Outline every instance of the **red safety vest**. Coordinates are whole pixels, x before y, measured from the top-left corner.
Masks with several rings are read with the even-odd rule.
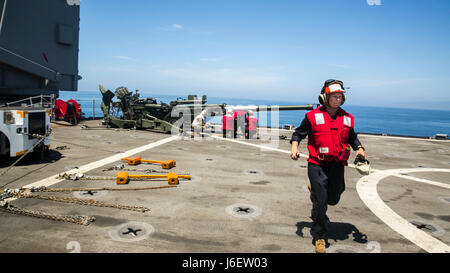
[[[247,129],[250,131],[256,131],[257,129],[257,123],[258,119],[257,118],[253,116],[250,116],[246,118],[247,120]]]
[[[231,115],[224,115],[222,119],[223,124],[222,125],[223,130],[234,130],[234,117]]]
[[[312,127],[311,133],[308,136],[308,143],[307,147],[310,155],[307,162],[309,162],[320,165],[321,163],[335,161],[340,162],[345,166],[347,166],[347,161],[350,155],[351,147],[348,142],[349,138],[350,129],[354,127],[354,117],[340,108],[337,112],[335,120],[331,119],[324,106],[322,106],[307,113],[306,115]]]

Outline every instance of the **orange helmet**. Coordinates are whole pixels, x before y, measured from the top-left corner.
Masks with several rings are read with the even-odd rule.
[[[324,85],[319,96],[319,102],[323,105],[327,104],[328,102],[328,95],[332,94],[333,93],[342,93],[342,104],[340,105],[344,104],[345,100],[345,89],[343,85],[343,82],[338,80],[332,79],[328,79],[330,80],[325,81]]]

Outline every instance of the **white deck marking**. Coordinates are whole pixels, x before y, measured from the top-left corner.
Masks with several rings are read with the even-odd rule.
[[[263,150],[277,151],[278,152],[290,154],[290,151],[288,151],[271,147],[263,145],[261,145],[250,143],[245,142],[233,139],[220,137],[218,136],[211,136],[214,138],[222,140],[226,140],[228,141],[237,143],[254,147],[259,148]],[[300,153],[300,156],[306,158],[310,157],[308,156]]]
[[[435,142],[439,142],[444,143],[448,140],[431,139],[427,138],[419,138],[409,137],[393,136],[373,135],[358,133],[358,136],[370,137],[375,138],[375,137],[380,138],[398,139],[399,140],[413,140],[418,141]]]
[[[114,162],[119,161],[124,157],[128,157],[133,155],[156,147],[170,142],[174,140],[180,138],[177,136],[173,136],[166,138],[146,145],[121,153],[84,165],[75,170],[75,168],[66,172],[71,174],[75,173],[79,174],[81,173],[85,173],[93,169],[95,169]],[[62,181],[62,180],[58,178],[59,174],[57,174],[41,180],[25,186],[22,188],[27,188],[44,186],[47,187],[55,184]],[[17,198],[10,198],[6,201],[12,201]]]
[[[428,180],[409,176],[402,174],[413,172],[450,172],[450,169],[424,168],[411,168],[409,169],[400,169],[382,170],[372,169],[370,175],[362,177],[357,183],[357,191],[361,199],[371,211],[391,228],[415,244],[428,252],[437,252],[439,253],[446,252],[450,253],[450,247],[441,241],[435,238],[423,231],[419,229],[397,214],[385,204],[378,194],[377,189],[377,185],[380,180],[390,176],[398,177],[445,188],[450,189],[450,185],[443,183]],[[225,140],[258,148],[290,154],[290,151],[244,142],[236,140],[213,136],[215,138]],[[354,164],[348,164],[348,167],[356,168]],[[309,157],[304,154],[299,155],[306,158]]]
[[[450,184],[440,183],[442,182],[437,182],[425,179],[414,177],[408,176],[401,174],[392,174],[392,176],[393,176],[405,179],[414,180],[414,181],[428,184],[445,188],[450,189]],[[415,169],[414,168],[414,172],[421,172],[419,171],[423,168],[417,168],[419,169]],[[413,172],[413,171],[409,171],[409,172]]]
[[[432,139],[423,137],[405,137],[399,136],[385,135],[375,135],[362,133],[358,133],[358,136],[368,137],[377,138],[385,138],[403,140],[412,140],[419,141],[438,142],[444,143],[449,140]],[[272,130],[285,131],[289,133],[292,133],[296,130],[290,130],[279,128],[263,128],[267,130]],[[260,130],[260,127],[258,127],[258,130]]]
[[[415,244],[428,252],[437,252],[439,253],[446,252],[450,253],[450,247],[444,243],[416,227],[398,215],[384,203],[378,194],[377,189],[377,185],[380,180],[392,175],[398,177],[400,173],[419,172],[450,172],[450,169],[420,168],[415,168],[413,169],[394,169],[376,172],[361,178],[357,183],[357,192],[362,200],[371,211],[391,228]],[[420,179],[420,182],[437,186],[438,184],[443,185],[448,188],[447,184],[430,181],[424,179]],[[419,180],[403,175],[399,177],[417,181]]]

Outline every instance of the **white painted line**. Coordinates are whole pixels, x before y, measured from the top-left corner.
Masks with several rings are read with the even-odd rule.
[[[170,142],[174,140],[180,138],[177,136],[172,136],[143,146],[121,153],[116,154],[107,158],[90,163],[82,166],[77,169],[71,169],[65,173],[76,174],[85,173],[89,171],[117,161],[121,161],[121,158],[128,157],[133,155],[156,147]],[[44,186],[47,187],[55,184],[62,181],[62,180],[58,178],[60,174],[57,174],[41,180],[25,186],[22,188],[27,188]],[[11,198],[6,201],[12,201],[17,198]]]
[[[408,140],[423,141],[436,142],[447,143],[445,142],[449,140],[446,140],[432,139],[424,138],[406,137],[396,136],[392,136],[374,135],[366,134],[362,133],[358,133],[358,136],[368,137],[381,138],[386,138],[402,140]]]
[[[440,183],[442,182],[437,182],[425,179],[414,177],[408,176],[401,174],[393,174],[393,176],[405,179],[413,180],[417,182],[424,183],[436,186],[445,188],[450,189],[450,184]],[[423,168],[419,168],[415,170],[414,171],[414,172],[418,172],[422,171]],[[411,170],[410,172],[412,172]]]
[[[258,148],[265,150],[275,151],[283,153],[290,154],[290,151],[275,148],[246,142],[233,139],[225,138],[218,136],[211,136],[214,138],[228,141],[241,144]],[[450,185],[438,182],[428,180],[409,176],[400,174],[402,169],[399,170],[391,174],[391,175],[399,177],[405,179],[413,180],[415,181],[429,184],[450,189]],[[437,169],[431,168],[418,168],[416,169],[406,169],[405,173],[406,172],[426,172],[430,170],[434,171]],[[371,169],[371,173],[382,172],[386,172],[390,170]],[[300,157],[307,158],[310,156],[300,153]],[[354,164],[349,163],[347,167],[356,168]],[[443,169],[446,170],[448,169]]]
[[[449,140],[432,139],[423,137],[408,137],[385,135],[387,136],[381,135],[376,135],[364,133],[358,133],[358,136],[368,137],[379,138],[385,138],[403,140],[427,141],[432,142],[439,142],[444,143]],[[282,128],[278,128],[272,127],[274,128],[266,127],[257,127],[258,130],[265,130],[269,131],[271,130],[280,131],[284,131],[288,133],[292,133],[296,131],[294,130],[290,130]],[[214,124],[215,125],[221,129],[222,129],[222,124],[218,124],[220,125]]]
[[[377,191],[377,185],[380,180],[392,175],[397,175],[401,173],[418,172],[450,172],[450,169],[417,168],[412,169],[398,169],[376,172],[361,178],[357,183],[357,191],[361,199],[371,211],[391,228],[415,244],[428,252],[437,253],[450,252],[450,247],[444,243],[419,229],[397,214],[382,201]],[[403,178],[411,178],[407,176],[400,176]],[[419,182],[427,183],[424,180]]]
[[[85,173],[89,171],[117,161],[121,161],[121,158],[128,157],[133,155],[156,147],[165,144],[174,140],[178,138],[178,136],[172,136],[143,146],[121,153],[116,154],[107,158],[90,163],[80,167],[77,169],[72,169],[66,172],[69,173]],[[26,187],[50,186],[57,183],[61,181],[58,177],[59,173],[55,175],[50,177],[25,186]]]
[[[413,169],[397,169],[393,171],[396,171],[390,175],[399,177],[405,179],[413,180],[415,181],[429,184],[446,188],[450,188],[450,185],[442,183],[424,179],[403,175],[401,173],[402,170],[405,170],[405,172],[426,172],[430,170],[435,172],[436,168],[417,168]],[[290,151],[275,148],[267,146],[260,144],[261,145],[246,142],[234,139],[226,138],[219,136],[211,136],[214,138],[222,140],[226,140],[232,142],[241,144],[258,148],[265,150],[275,151],[283,153],[290,154]],[[387,172],[390,170],[383,170],[375,169],[371,168],[370,173],[383,172]],[[309,156],[305,154],[300,153],[300,156],[304,158],[308,158]],[[356,168],[354,164],[349,163],[347,167]],[[441,169],[444,170],[450,170],[448,169]]]
[[[264,144],[261,145],[245,142],[233,139],[228,138],[224,138],[220,136],[211,136],[214,138],[221,140],[226,140],[232,142],[241,144],[254,147],[259,148],[262,150],[266,150],[275,151],[283,153],[290,154],[290,151],[279,149],[263,145]],[[299,153],[300,157],[306,158],[310,157],[308,155],[301,153]],[[348,167],[355,168],[357,167],[353,164],[349,163],[348,166]],[[376,169],[371,169],[371,172],[376,172],[381,171]]]
[[[276,151],[278,152],[290,154],[290,151],[288,151],[271,147],[268,146],[255,144],[241,141],[233,139],[220,137],[218,136],[211,136],[214,138],[222,140],[226,140],[232,142],[250,146],[254,147],[259,148],[262,150]],[[306,158],[307,158],[310,156],[303,154],[300,153],[300,156]]]

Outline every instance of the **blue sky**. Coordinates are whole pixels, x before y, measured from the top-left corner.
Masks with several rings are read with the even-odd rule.
[[[112,90],[120,86],[126,86],[131,90],[139,89],[141,93],[181,95],[194,94],[218,97],[249,98],[316,103],[318,94],[325,80],[331,78],[343,80],[345,85],[351,87],[347,92],[347,104],[359,105],[436,109],[450,110],[450,91],[447,86],[450,80],[450,0],[379,0],[382,5],[369,5],[367,0],[164,0],[133,1],[105,0],[82,0],[80,14],[79,74],[84,78],[79,83],[78,91],[97,91],[99,83]]]

